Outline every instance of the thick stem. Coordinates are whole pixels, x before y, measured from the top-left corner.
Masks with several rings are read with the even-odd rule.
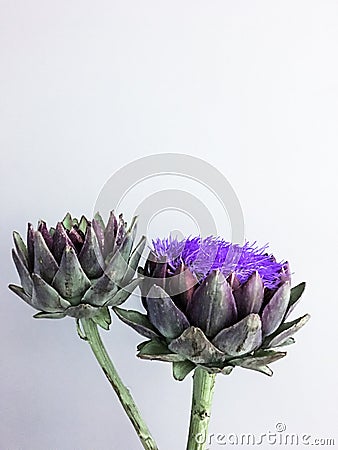
[[[108,354],[100,337],[96,324],[90,319],[81,319],[82,327],[87,340],[98,362],[114,390],[118,397],[139,438],[145,450],[159,450],[147,427],[129,391],[123,383],[118,374]]]
[[[189,434],[187,446],[187,450],[202,450],[206,449],[208,428],[210,419],[211,408],[215,383],[216,374],[210,374],[205,370],[199,367],[197,367],[193,376],[193,386],[192,401],[190,421]]]

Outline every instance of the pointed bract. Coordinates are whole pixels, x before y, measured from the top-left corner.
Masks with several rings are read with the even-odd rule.
[[[194,291],[198,282],[196,277],[186,265],[182,264],[176,268],[173,276],[168,279],[167,288],[168,292],[173,298],[176,305],[185,313],[189,307]]]
[[[262,305],[264,293],[264,287],[263,282],[260,276],[256,270],[247,281],[243,285],[241,288],[235,291],[235,296],[239,317],[242,318],[252,313],[259,313]]]
[[[104,273],[98,280],[92,281],[92,285],[87,291],[82,299],[82,303],[87,303],[98,307],[101,306],[105,306],[114,296],[118,291],[118,287],[115,282],[108,277]]]
[[[28,257],[28,253],[26,245],[24,243],[20,234],[14,231],[13,234],[13,238],[15,246],[15,249],[18,256],[27,269],[29,269]]]
[[[193,295],[187,310],[187,315],[191,323],[203,330],[208,337],[213,337],[221,330],[227,326],[235,322],[237,318],[237,313],[236,306],[232,291],[223,274],[218,270],[210,273],[208,276],[196,290]]]
[[[212,341],[215,346],[229,356],[240,356],[251,352],[260,346],[262,341],[261,321],[259,315],[255,314],[251,314],[239,322],[221,331]]]
[[[56,227],[55,232],[53,235],[53,250],[52,252],[57,263],[60,263],[64,249],[66,245],[69,240],[65,229],[62,223],[59,222]]]
[[[173,374],[174,378],[178,381],[183,381],[190,372],[193,371],[196,366],[195,364],[188,360],[184,360],[186,361],[178,362],[173,362]]]
[[[128,325],[134,329],[143,336],[151,339],[160,337],[157,331],[153,326],[149,320],[148,321],[147,315],[141,313],[137,311],[129,310],[125,310],[121,308],[115,307],[114,311],[121,320]]]
[[[169,344],[168,349],[185,357],[195,364],[206,364],[224,361],[224,354],[213,345],[199,328],[195,327],[188,327],[179,337],[175,339]]]
[[[62,222],[63,226],[69,231],[72,228],[73,224],[73,220],[70,213],[68,212],[64,218]]]
[[[82,303],[76,306],[72,306],[67,309],[67,315],[76,319],[87,318],[92,318],[98,314],[100,313],[100,308],[88,304],[84,304]]]
[[[104,233],[104,225],[101,216],[99,216],[100,218],[95,219],[95,218],[92,221],[92,226],[94,231],[96,235],[97,240],[101,251],[101,254],[104,255],[104,248],[105,244]],[[97,215],[95,217],[98,217]]]
[[[227,280],[233,291],[236,291],[241,285],[241,284],[238,278],[234,272],[232,272],[227,278]]]
[[[51,235],[50,234],[45,222],[41,220],[38,225],[38,230],[41,234],[46,244],[50,251],[52,251],[53,245],[53,239]]]
[[[164,337],[173,339],[179,336],[185,329],[189,327],[189,323],[185,315],[177,307],[172,300],[163,289],[156,285],[151,288],[147,297],[148,316],[151,322]]]
[[[32,274],[33,285],[32,302],[32,306],[39,310],[46,312],[61,312],[70,306],[70,303],[61,297],[55,289],[53,288],[46,282],[37,274]]]
[[[146,237],[142,236],[140,240],[131,254],[128,263],[128,267],[122,281],[122,284],[126,284],[135,276],[141,256],[144,250],[146,243]]]
[[[58,265],[54,257],[48,247],[40,232],[36,231],[34,234],[34,272],[42,277],[47,283],[51,283],[58,269]]]
[[[130,283],[125,286],[120,288],[105,304],[107,306],[118,306],[125,302],[133,292],[135,289],[140,283],[142,281],[141,278],[135,278],[137,279],[133,279]]]
[[[117,220],[113,212],[111,210],[110,215],[104,232],[105,244],[105,252],[104,257],[106,258],[109,254],[113,252],[115,239],[116,238],[117,228]]]
[[[27,230],[27,249],[28,255],[29,271],[32,272],[34,265],[34,229],[31,223],[28,223]]]
[[[82,216],[78,225],[78,228],[80,232],[84,235],[86,234],[86,230],[88,225],[88,220],[83,216]]]
[[[68,233],[68,236],[73,245],[74,249],[78,252],[80,251],[84,242],[84,239],[79,230],[73,227]]]
[[[95,220],[100,226],[102,229],[103,230],[105,229],[105,225],[102,217],[99,212],[96,212],[94,216],[93,222]]]
[[[103,258],[99,246],[96,235],[92,228],[92,226],[88,224],[85,237],[84,243],[80,253],[78,257],[80,263],[84,271],[89,278],[97,278],[101,276],[103,272],[104,264]]]
[[[57,312],[51,313],[43,312],[39,312],[32,316],[37,319],[61,319],[67,316],[65,312]]]
[[[32,306],[31,302],[31,298],[25,291],[21,286],[18,286],[13,284],[9,284],[9,289],[17,295],[28,304],[31,306]]]
[[[121,284],[123,279],[129,268],[128,263],[132,249],[136,234],[136,228],[137,220],[138,219],[134,218],[130,227],[121,241],[120,246],[115,252],[107,267],[106,272],[107,276],[111,277],[117,284]]]
[[[137,355],[140,359],[156,360],[168,362],[172,362],[183,361],[185,358],[175,353],[170,352],[167,347],[164,343],[157,339],[153,339],[153,340],[143,343],[142,347],[139,347],[139,352]]]
[[[297,305],[305,289],[306,284],[307,283],[303,282],[296,286],[291,289],[290,294],[290,300],[287,309],[285,317],[286,318],[289,316]]]
[[[111,318],[109,310],[107,307],[102,307],[104,308],[100,308],[97,314],[93,316],[93,321],[102,328],[108,331],[111,324]]]
[[[52,285],[61,295],[64,298],[73,304],[78,304],[82,296],[87,290],[92,285],[83,270],[77,258],[74,248],[69,245],[66,245],[63,254],[59,268],[53,280]]]
[[[291,322],[286,322],[281,325],[273,334],[269,336],[268,347],[274,347],[279,345],[295,334],[299,330],[307,323],[310,318],[310,314],[307,314]]]
[[[33,289],[33,285],[32,281],[31,276],[27,268],[20,258],[19,258],[14,249],[12,251],[12,257],[18,273],[20,278],[21,283],[24,290],[27,294],[31,295]]]
[[[264,309],[262,313],[262,327],[263,335],[267,336],[273,333],[279,326],[284,318],[289,301],[290,297],[290,283],[287,281],[280,286]]]
[[[263,356],[254,356],[231,360],[231,364],[244,368],[253,370],[261,372],[269,376],[272,376],[273,372],[267,365],[280,359],[287,355],[285,352],[275,352],[271,351],[270,353],[267,353]]]

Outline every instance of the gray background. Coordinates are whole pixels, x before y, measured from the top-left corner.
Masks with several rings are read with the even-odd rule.
[[[69,210],[75,215],[92,212],[99,191],[113,172],[134,159],[153,153],[180,152],[202,157],[222,171],[237,193],[244,211],[247,238],[263,244],[268,240],[277,257],[291,260],[295,283],[305,280],[309,283],[297,315],[310,311],[313,320],[297,335],[297,344],[290,348],[288,357],[275,364],[273,378],[238,369],[229,377],[218,377],[210,432],[219,433],[264,433],[283,421],[290,432],[311,434],[315,437],[335,437],[337,413],[337,290],[337,177],[338,69],[336,52],[338,41],[338,3],[334,1],[128,1],[0,1],[0,87],[1,203],[0,402],[0,450],[97,450],[142,448],[85,343],[78,339],[71,319],[53,322],[32,320],[32,310],[7,290],[7,284],[18,280],[10,258],[12,228],[25,233],[26,222],[44,218],[52,225]],[[135,345],[143,339],[117,322],[104,339],[126,383],[131,388],[162,450],[184,449],[190,398],[190,378],[181,383],[173,381],[168,364],[135,360]]]

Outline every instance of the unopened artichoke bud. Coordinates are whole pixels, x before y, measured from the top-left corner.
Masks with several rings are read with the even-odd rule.
[[[144,277],[141,286],[143,304],[147,313],[114,308],[119,318],[149,340],[140,344],[138,348],[140,358],[173,362],[173,376],[180,381],[198,365],[211,373],[228,374],[237,366],[258,371],[272,376],[269,364],[285,356],[281,348],[294,342],[293,335],[310,319],[308,314],[290,322],[286,320],[304,291],[305,283],[292,288],[288,263],[279,262],[267,251],[267,246],[260,248],[246,244],[242,246],[211,237],[204,239],[198,237],[178,241],[174,239],[158,240],[153,242],[153,248],[144,267],[141,271]]]
[[[15,247],[11,253],[21,281],[21,286],[10,284],[9,288],[23,300],[40,312],[35,314],[35,318],[61,318],[68,316],[78,319],[91,317],[101,327],[108,329],[111,322],[108,306],[114,306],[122,304],[140,282],[140,277],[133,279],[141,255],[145,245],[145,237],[141,239],[137,246],[133,249],[136,231],[136,216],[128,229],[121,214],[118,219],[111,212],[106,225],[98,213],[91,222],[83,216],[79,222],[68,213],[62,222],[58,223],[55,228],[47,228],[45,221],[40,221],[36,231],[28,223],[27,246],[17,232],[13,233]]]

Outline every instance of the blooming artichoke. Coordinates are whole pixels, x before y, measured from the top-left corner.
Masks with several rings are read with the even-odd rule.
[[[99,325],[108,330],[111,321],[108,306],[115,306],[124,302],[140,281],[139,277],[132,280],[145,244],[143,237],[133,251],[133,245],[136,232],[136,217],[128,230],[121,214],[117,219],[112,211],[106,226],[100,215],[96,214],[91,222],[83,216],[80,221],[67,214],[63,221],[58,223],[55,228],[48,229],[45,221],[40,221],[36,232],[28,223],[27,246],[17,231],[13,233],[15,248],[12,253],[22,286],[8,285],[12,291],[34,308],[40,311],[33,317],[40,318],[61,318],[68,316],[78,319],[90,317]]]
[[[305,282],[291,289],[289,263],[278,263],[274,257],[266,252],[267,246],[260,248],[246,244],[242,246],[229,243],[221,239],[211,237],[204,239],[197,237],[180,241],[171,238],[154,242],[144,268],[140,270],[144,278],[141,285],[142,299],[147,314],[120,308],[114,308],[119,318],[149,340],[138,345],[139,358],[173,362],[173,374],[176,379],[181,380],[198,365],[210,372],[228,374],[237,366],[273,375],[268,364],[287,355],[279,348],[295,342],[292,335],[308,321],[309,314],[287,323],[287,318],[294,308],[304,290]]]

